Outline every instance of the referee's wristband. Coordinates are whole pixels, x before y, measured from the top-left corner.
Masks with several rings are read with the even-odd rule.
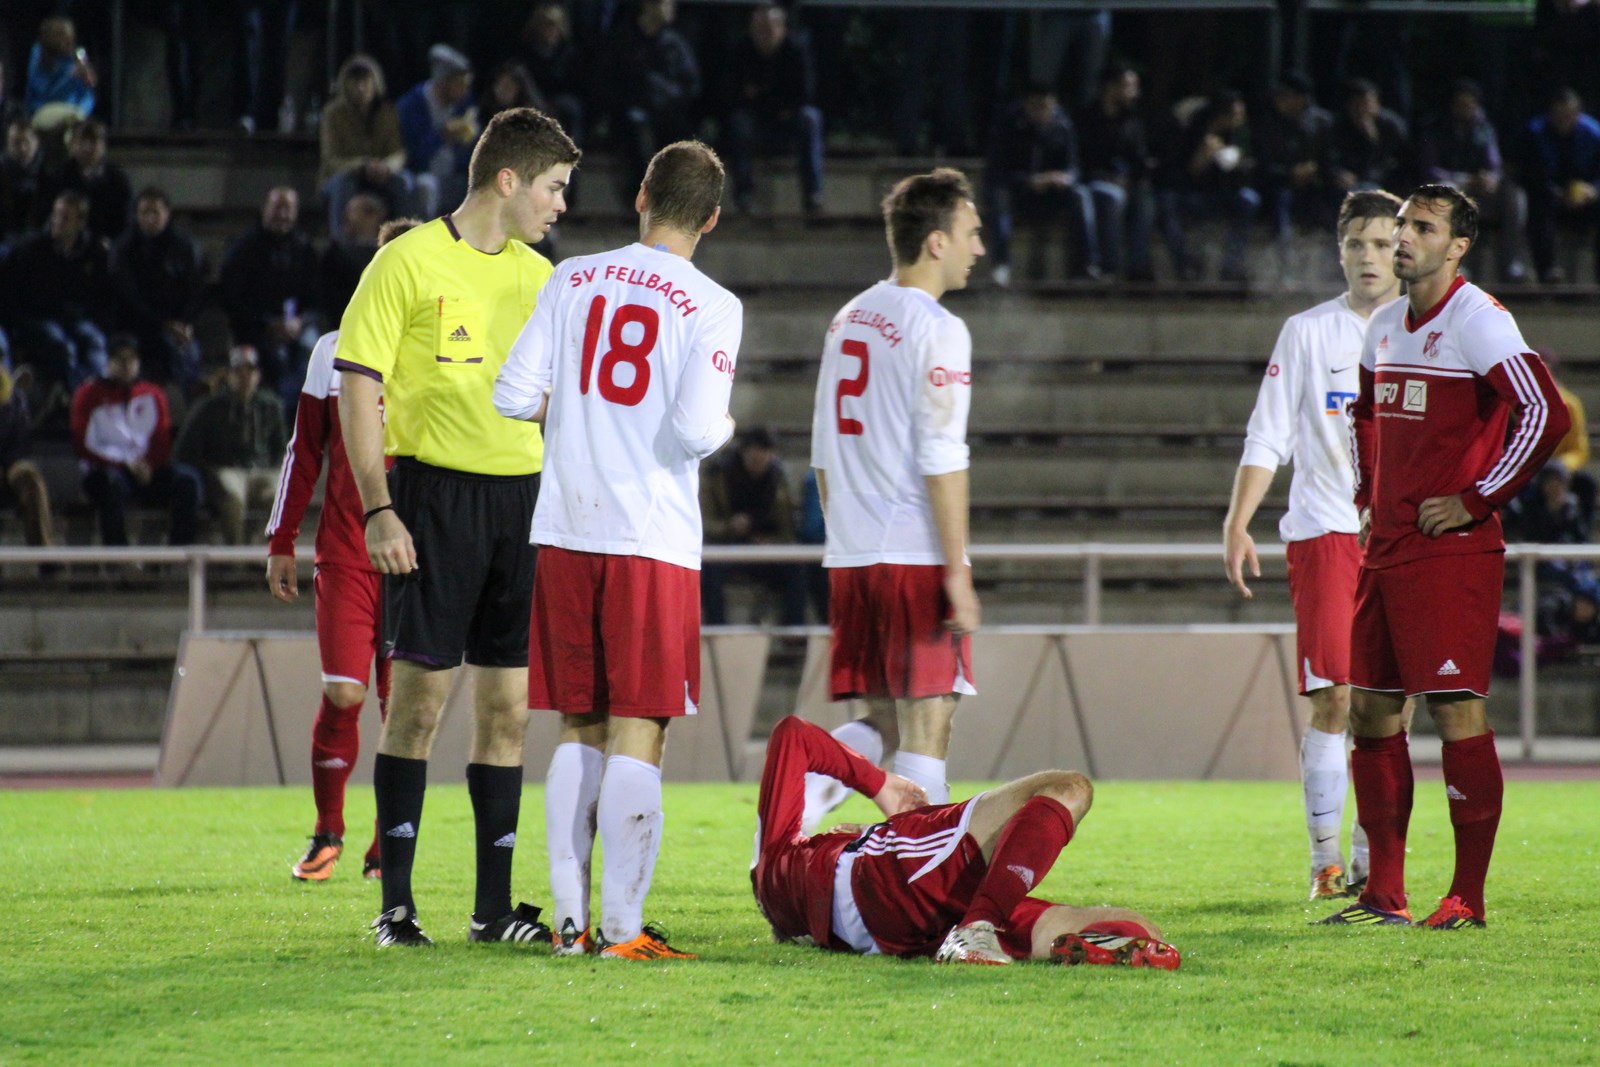
[[[392,503],[388,503],[368,510],[363,514],[363,527],[376,515],[385,511],[393,511],[394,507]]]

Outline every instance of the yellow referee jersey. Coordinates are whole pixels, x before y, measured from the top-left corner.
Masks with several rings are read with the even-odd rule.
[[[411,457],[434,466],[487,475],[527,475],[541,470],[543,445],[538,425],[500,417],[491,403],[495,379],[553,267],[548,260],[518,240],[510,240],[498,254],[484,254],[460,238],[448,216],[415,228],[382,247],[364,272],[341,321],[337,364],[342,368],[372,373],[385,383],[385,453]]]

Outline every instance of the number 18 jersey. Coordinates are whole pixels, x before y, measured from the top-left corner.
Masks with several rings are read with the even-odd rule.
[[[642,556],[693,569],[700,568],[702,534],[697,465],[729,438],[728,403],[742,329],[741,301],[681,257],[637,242],[620,250],[563,261],[541,292],[536,309],[516,341],[495,385],[494,404],[504,416],[527,419],[537,409],[545,388],[551,391],[545,425],[545,461],[531,539],[536,543],[592,553]]]
[[[924,478],[967,469],[970,460],[966,437],[971,382],[971,339],[965,324],[925,291],[883,280],[849,302],[831,321],[823,352],[813,417],[812,465],[824,472],[828,503],[825,567],[861,567],[882,563],[924,565],[944,563]]]

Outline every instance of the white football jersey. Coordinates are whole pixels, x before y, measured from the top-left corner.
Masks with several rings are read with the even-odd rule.
[[[1351,459],[1349,409],[1358,395],[1360,358],[1367,320],[1350,308],[1347,293],[1290,317],[1284,324],[1269,362],[1248,426],[1241,464],[1274,470],[1293,460],[1288,510],[1279,523],[1280,536],[1287,542],[1307,540],[1329,533],[1358,533],[1359,521],[1354,502],[1354,473]]]
[[[969,457],[966,435],[971,389],[971,338],[964,323],[925,291],[883,280],[856,297],[833,318],[825,341],[815,402],[812,438],[812,465],[825,473],[827,496],[825,567],[858,567],[881,563],[935,565],[944,563],[924,478],[968,469]]]
[[[742,329],[741,301],[678,255],[636,243],[614,251],[562,261],[540,292],[537,308],[514,344],[495,384],[494,406],[509,418],[529,418],[538,408],[544,389],[552,389],[544,429],[544,466],[531,541],[578,551],[643,556],[694,569],[701,565],[702,527],[698,493],[698,463],[729,439],[728,403]]]

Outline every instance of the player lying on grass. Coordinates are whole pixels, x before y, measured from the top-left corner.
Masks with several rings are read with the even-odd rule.
[[[1045,877],[1091,806],[1093,790],[1088,778],[1070,771],[1043,771],[1011,782],[959,803],[926,807],[924,789],[904,777],[883,771],[815,725],[793,716],[780,721],[770,737],[760,791],[752,882],[757,901],[779,940],[805,942],[836,951],[934,957],[940,963],[1008,964],[1017,958],[1177,969],[1181,957],[1147,918],[1124,908],[1059,905],[1026,894]],[[809,838],[801,832],[807,772],[830,775],[875,802],[888,819],[871,827],[845,826]]]

